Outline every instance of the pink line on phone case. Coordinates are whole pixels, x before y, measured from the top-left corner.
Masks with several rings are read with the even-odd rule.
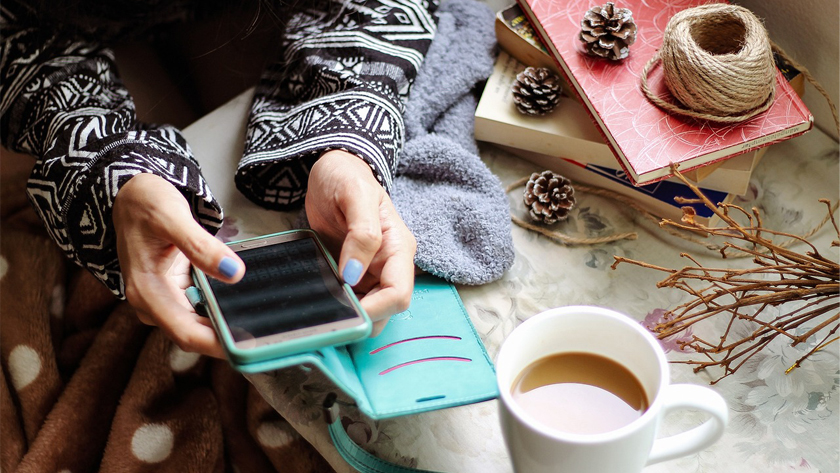
[[[394,342],[391,343],[378,348],[370,352],[371,355],[379,352],[385,349],[402,343],[419,340],[430,339],[442,339],[457,340],[461,340],[461,337],[454,336],[440,335],[434,336],[425,336],[406,339]]]
[[[419,363],[433,361],[452,361],[467,362],[471,362],[472,360],[468,358],[450,356],[448,357],[435,357],[420,359],[399,364],[385,370],[378,374],[383,375],[403,367]]]

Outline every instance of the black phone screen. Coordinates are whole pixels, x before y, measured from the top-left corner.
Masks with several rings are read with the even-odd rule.
[[[236,252],[246,264],[246,274],[239,283],[229,284],[210,278],[208,280],[222,314],[230,329],[233,339],[237,342],[353,318],[359,317],[325,257],[311,237]]]

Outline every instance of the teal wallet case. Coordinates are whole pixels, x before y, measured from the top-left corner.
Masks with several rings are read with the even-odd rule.
[[[393,316],[380,335],[350,345],[326,348],[315,351],[236,367],[242,372],[261,372],[298,365],[307,365],[320,370],[348,395],[355,400],[360,411],[374,419],[382,419],[473,403],[497,398],[498,392],[493,364],[472,324],[455,287],[446,281],[430,275],[421,275],[416,278],[413,296],[408,310]]]

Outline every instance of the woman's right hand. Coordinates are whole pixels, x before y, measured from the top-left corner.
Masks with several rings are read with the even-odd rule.
[[[139,319],[144,323],[157,326],[182,350],[223,358],[223,350],[208,319],[197,314],[186,297],[185,290],[192,285],[190,263],[210,276],[229,283],[237,282],[244,276],[245,264],[232,250],[201,227],[194,219],[188,203],[181,193],[169,182],[153,174],[138,174],[130,179],[118,192],[113,208],[113,222],[117,237],[117,250],[128,302],[135,308]]]

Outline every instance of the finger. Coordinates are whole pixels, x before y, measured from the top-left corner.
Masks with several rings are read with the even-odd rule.
[[[213,328],[202,322],[201,317],[197,314],[184,311],[173,311],[165,314],[166,320],[159,322],[158,326],[182,351],[198,353],[221,359],[226,357]]]
[[[414,272],[413,255],[406,251],[400,251],[391,256],[385,263],[380,278],[380,285],[361,298],[360,302],[373,321],[387,320],[390,316],[408,309],[414,285]]]
[[[156,325],[180,348],[186,352],[194,352],[218,358],[224,358],[224,352],[218,340],[215,332],[191,307],[182,289],[169,285],[166,279],[152,279],[144,281],[144,291],[150,296],[143,299],[144,306],[142,310],[152,322],[152,325]]]
[[[208,327],[213,328],[213,325],[209,318],[205,316],[201,316],[199,313],[199,317],[195,320],[199,323]]]
[[[359,300],[361,304],[373,322],[372,331],[370,336],[374,337],[380,334],[392,315],[402,312],[407,309],[407,304],[396,302],[401,297],[396,294],[393,288],[383,288],[379,287],[368,293]]]
[[[212,277],[231,283],[238,282],[245,274],[245,265],[236,253],[223,243],[215,238],[189,216],[181,215],[181,211],[165,212],[161,217],[161,228],[164,233],[164,237],[177,247],[190,261],[193,265]]]
[[[372,329],[370,337],[375,337],[379,335],[387,324],[389,320],[388,318],[380,320],[379,320],[373,323]]]
[[[193,352],[221,359],[225,359],[225,354],[213,328],[203,323],[201,317],[196,314],[192,314],[192,317],[186,317],[175,319],[173,324],[169,325],[171,332],[165,332],[181,349],[187,352]],[[162,325],[160,328],[165,329]]]
[[[155,324],[152,319],[147,312],[144,311],[139,309],[135,309],[135,312],[137,317],[140,321],[142,323],[146,325],[154,326]]]
[[[379,280],[375,274],[371,270],[373,263],[368,269],[368,271],[362,279],[357,285],[353,286],[354,293],[356,293],[359,298],[371,291],[379,285]]]
[[[355,195],[345,200],[342,210],[347,226],[347,233],[342,246],[339,261],[339,270],[343,280],[353,287],[360,282],[375,255],[379,251],[382,241],[382,233],[379,210],[380,196],[374,192],[368,192],[369,195]]]

